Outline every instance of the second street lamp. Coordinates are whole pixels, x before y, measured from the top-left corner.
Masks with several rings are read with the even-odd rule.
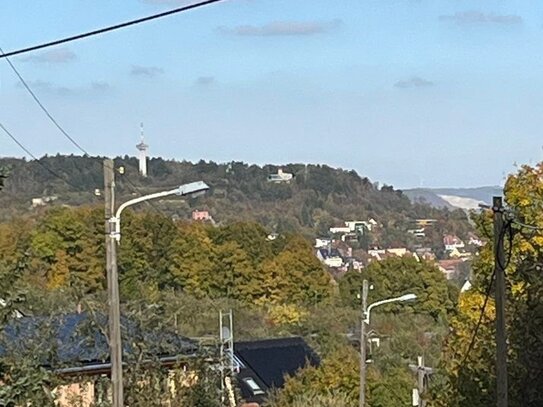
[[[412,293],[397,297],[378,301],[373,303],[368,306],[367,304],[368,288],[368,280],[363,280],[362,297],[362,309],[360,339],[360,388],[359,407],[365,407],[365,393],[366,371],[366,325],[369,325],[370,321],[370,314],[372,309],[378,306],[395,302],[402,302],[415,300],[418,297]]]
[[[202,181],[182,185],[176,189],[155,193],[130,200],[124,203],[115,211],[114,190],[115,185],[114,178],[114,161],[107,158],[104,163],[106,233],[106,251],[109,323],[109,340],[113,407],[124,407],[122,363],[122,344],[120,324],[120,310],[119,287],[117,264],[117,245],[120,240],[121,233],[120,226],[120,217],[123,210],[138,203],[171,195],[186,196],[197,196],[209,190],[209,186]]]

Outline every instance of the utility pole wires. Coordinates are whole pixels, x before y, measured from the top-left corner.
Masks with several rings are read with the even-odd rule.
[[[0,59],[22,54],[74,41],[102,34],[135,25],[172,15],[220,2],[226,0],[207,0],[174,9],[164,12],[125,22],[88,32],[57,40],[5,53],[4,52],[0,53]]]

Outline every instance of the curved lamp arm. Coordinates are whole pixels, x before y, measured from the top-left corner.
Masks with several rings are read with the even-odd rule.
[[[395,302],[402,302],[407,301],[414,300],[418,297],[415,294],[411,293],[402,296],[384,300],[378,301],[369,305],[365,313],[365,315],[364,322],[368,324],[369,324],[370,320],[370,313],[373,308],[384,304]]]
[[[172,195],[184,196],[191,195],[196,195],[206,191],[210,188],[204,181],[198,181],[182,185],[175,189],[147,195],[130,200],[120,205],[116,212],[115,216],[109,219],[110,227],[110,235],[118,241],[120,241],[120,218],[122,211],[128,207],[142,202],[167,196]]]

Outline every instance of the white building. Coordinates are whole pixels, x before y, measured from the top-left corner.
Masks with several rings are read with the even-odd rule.
[[[270,174],[268,177],[268,182],[279,183],[289,183],[293,178],[293,174],[284,172],[281,168],[279,168],[277,173],[275,174]]]
[[[339,233],[347,233],[351,232],[351,229],[348,227],[332,227],[329,229],[330,233],[334,234]]]
[[[330,250],[323,248],[317,250],[317,258],[323,263],[329,267],[334,268],[338,268],[344,265],[344,261],[337,249]]]
[[[141,123],[141,139],[140,143],[136,145],[136,147],[139,151],[139,157],[138,155],[139,163],[139,171],[141,176],[146,177],[147,175],[147,151],[149,146],[144,142],[144,138],[143,123]]]
[[[331,239],[327,238],[316,238],[315,241],[315,248],[328,248],[331,243]]]
[[[445,235],[443,239],[443,243],[446,251],[452,251],[456,249],[463,249],[465,246],[464,242],[456,236],[454,235]]]

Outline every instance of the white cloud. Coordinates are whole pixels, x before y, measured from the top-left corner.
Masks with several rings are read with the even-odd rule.
[[[162,68],[153,66],[133,66],[131,70],[131,75],[136,76],[154,77],[156,76],[164,73],[164,70]]]
[[[329,21],[309,21],[305,22],[295,21],[278,21],[260,26],[246,25],[241,25],[233,28],[223,27],[219,27],[219,31],[228,34],[243,36],[306,36],[325,33],[335,30],[342,24],[342,20],[336,19]]]
[[[21,60],[24,62],[43,63],[52,64],[60,64],[72,62],[77,59],[77,55],[69,49],[65,48],[57,48],[59,49],[54,49],[35,55],[31,55],[26,57]]]
[[[394,86],[398,88],[414,88],[429,87],[434,86],[434,82],[415,76],[414,76],[407,79],[401,80],[395,83]]]
[[[442,15],[438,18],[442,21],[450,21],[460,25],[487,24],[494,24],[511,25],[522,24],[523,18],[518,15],[502,15],[491,13],[485,13],[478,11],[463,11],[465,12],[460,12],[450,15]]]

